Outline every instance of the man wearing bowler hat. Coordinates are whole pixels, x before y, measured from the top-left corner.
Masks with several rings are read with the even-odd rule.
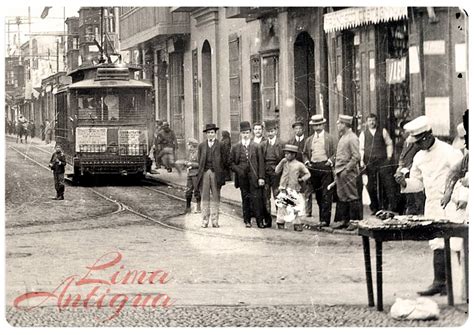
[[[283,145],[278,137],[277,120],[269,120],[265,122],[265,127],[267,132],[267,136],[264,141],[261,142],[262,153],[265,167],[265,174],[264,199],[265,207],[264,218],[266,227],[271,227],[272,218],[271,217],[271,197],[273,191],[273,198],[275,199],[278,194],[280,175],[275,172],[275,169],[278,163],[284,158]]]
[[[235,174],[235,187],[240,188],[242,201],[242,206],[244,223],[247,228],[251,228],[251,217],[255,216],[257,224],[259,228],[265,228],[263,221],[264,212],[263,211],[263,200],[261,187],[263,189],[265,182],[265,170],[264,161],[260,145],[259,145],[250,140],[251,129],[249,121],[242,121],[240,124],[241,141],[233,145],[231,149],[230,160],[230,165],[231,169]]]
[[[359,140],[352,130],[352,125],[353,117],[348,115],[339,115],[337,123],[337,127],[340,137],[337,147],[335,163],[336,187],[338,199],[334,222],[330,226],[335,229],[349,228],[349,220],[362,220],[359,192],[357,182],[359,175],[360,154],[359,147]]]
[[[318,114],[311,116],[309,124],[314,129],[314,134],[307,139],[303,151],[304,163],[309,168],[311,175],[311,182],[312,190],[315,194],[319,209],[319,224],[322,226],[329,226],[331,218],[332,196],[332,191],[327,189],[333,180],[333,176],[332,167],[334,166],[337,144],[336,139],[324,130],[326,120],[322,114]]]
[[[198,157],[199,167],[197,177],[197,182],[201,191],[202,228],[207,228],[209,223],[209,218],[211,218],[212,226],[217,228],[219,219],[220,188],[225,184],[225,169],[227,165],[226,154],[216,137],[218,128],[215,124],[207,124],[203,132],[206,133],[207,139],[198,145]]]
[[[413,163],[410,170],[409,178],[405,178],[405,174],[399,174],[395,176],[395,180],[400,184],[402,193],[409,193],[425,191],[426,198],[424,210],[424,216],[431,219],[446,219],[455,222],[463,222],[463,217],[457,211],[456,205],[452,203],[446,204],[442,203],[443,195],[445,184],[451,168],[463,158],[462,154],[460,150],[455,149],[450,145],[435,138],[432,132],[430,121],[427,116],[421,116],[403,126],[405,130],[411,134],[407,139],[408,142],[415,142],[420,149],[415,155],[413,159]],[[423,296],[431,296],[437,294],[446,295],[446,280],[444,246],[444,238],[437,238],[429,241],[429,245],[433,251],[433,257],[434,279],[432,285],[425,290],[417,293]],[[462,240],[459,238],[451,238],[451,249],[457,251],[462,250]]]

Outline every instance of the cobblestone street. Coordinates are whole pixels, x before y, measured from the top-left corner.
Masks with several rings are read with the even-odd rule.
[[[449,308],[445,297],[433,297],[441,308],[440,320],[423,322],[404,322],[391,319],[388,311],[397,297],[416,298],[416,291],[428,285],[431,278],[430,250],[427,243],[406,241],[384,244],[384,313],[368,307],[361,238],[357,236],[332,234],[307,230],[300,232],[271,229],[246,229],[238,215],[241,211],[228,205],[222,205],[221,229],[200,229],[199,214],[183,215],[184,205],[178,198],[183,192],[164,185],[152,185],[129,182],[100,183],[96,186],[66,186],[65,201],[51,201],[54,191],[52,174],[46,169],[50,148],[40,144],[27,145],[17,144],[6,138],[6,303],[8,323],[15,326],[314,326],[460,326],[467,320],[467,305],[459,304]],[[170,298],[171,307],[133,307],[133,297],[160,293]],[[14,300],[28,292],[55,292],[54,297],[25,299],[20,306],[35,307],[28,311],[14,307]],[[96,285],[100,288],[91,296],[89,308],[75,307],[72,301],[66,304],[67,295],[81,294],[82,302]],[[168,274],[166,283],[138,283],[142,270],[147,277],[159,269]],[[77,285],[81,277],[108,280],[108,284],[101,283]],[[89,270],[96,265],[105,264],[120,253],[120,262],[101,269]],[[77,276],[61,299],[62,282],[72,275]],[[118,283],[130,269],[135,280]],[[102,308],[96,308],[101,296],[103,300]],[[119,311],[119,306],[126,296],[127,300]],[[58,309],[59,300],[66,308]]]

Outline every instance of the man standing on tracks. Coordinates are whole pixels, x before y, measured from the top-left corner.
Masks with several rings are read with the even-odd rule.
[[[338,199],[334,221],[330,226],[335,229],[347,228],[351,230],[357,227],[349,226],[349,220],[360,220],[362,217],[359,192],[357,185],[357,179],[359,175],[360,154],[359,147],[359,140],[352,130],[352,125],[353,117],[348,115],[340,115],[337,123],[337,127],[340,137],[337,148],[335,163],[336,187]]]
[[[197,176],[197,185],[199,185],[201,196],[202,227],[207,229],[210,218],[213,227],[218,228],[219,215],[220,193],[221,188],[225,183],[225,170],[227,166],[227,157],[224,148],[216,138],[218,127],[214,124],[207,124],[203,132],[206,133],[207,139],[198,145],[198,156],[199,168]]]
[[[52,199],[56,200],[64,200],[64,194],[65,188],[64,177],[66,161],[65,156],[62,150],[60,145],[56,145],[55,150],[50,160],[49,166],[53,172],[55,188],[57,193],[55,198]]]
[[[241,121],[240,128],[241,141],[233,145],[231,149],[230,160],[231,169],[235,174],[235,187],[240,188],[242,201],[243,218],[246,227],[251,229],[251,217],[255,216],[258,228],[265,228],[263,221],[263,213],[264,207],[261,187],[262,189],[265,184],[265,170],[261,147],[250,139],[251,128],[249,121]]]
[[[314,134],[306,140],[303,152],[304,162],[311,174],[311,182],[312,190],[315,194],[319,209],[319,226],[329,226],[331,218],[332,200],[333,190],[328,190],[328,186],[332,183],[333,179],[332,167],[334,166],[337,141],[329,133],[325,132],[324,127],[327,121],[322,114],[312,115],[309,124],[314,129]]]

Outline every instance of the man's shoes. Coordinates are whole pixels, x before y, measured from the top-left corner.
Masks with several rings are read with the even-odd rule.
[[[218,223],[216,222],[217,223],[213,223],[212,226],[214,228],[219,228],[220,227]]]
[[[299,232],[303,231],[303,225],[301,224],[296,224],[292,225],[294,226],[294,231],[301,231]]]
[[[349,223],[345,221],[337,221],[330,224],[331,229],[332,228],[335,229],[340,229],[347,228],[349,225]]]
[[[167,168],[167,170],[170,174],[172,172],[172,168]]]
[[[191,208],[187,207],[186,206],[184,214],[190,214],[191,212]]]
[[[203,222],[201,226],[203,228],[207,228],[208,227],[208,223],[204,222]]]
[[[257,222],[258,229],[259,228],[261,228],[262,229],[267,227],[262,223],[264,222]]]
[[[252,226],[250,222],[245,222],[245,227],[247,228],[251,228]]]
[[[329,227],[329,223],[322,221],[324,222],[320,222],[316,225],[318,228],[323,227]]]
[[[277,222],[277,225],[278,229],[285,229],[285,223],[283,223]]]
[[[446,284],[432,284],[431,286],[426,289],[427,290],[416,292],[421,296],[432,296],[438,294],[439,294],[442,296],[447,294]]]

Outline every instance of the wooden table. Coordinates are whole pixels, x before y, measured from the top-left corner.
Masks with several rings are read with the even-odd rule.
[[[444,223],[433,223],[426,226],[420,226],[407,228],[377,227],[372,228],[364,227],[358,227],[358,235],[362,236],[368,297],[368,304],[370,307],[374,306],[374,298],[373,289],[369,238],[375,239],[376,253],[376,270],[377,292],[377,311],[383,311],[382,270],[382,243],[385,241],[392,241],[413,240],[417,241],[426,240],[430,240],[436,238],[444,238],[445,246],[446,275],[448,303],[450,305],[454,305],[452,279],[450,237],[459,237],[463,238],[464,260],[464,264],[466,292],[468,298],[468,285],[469,281],[468,276],[468,225],[464,224]]]

